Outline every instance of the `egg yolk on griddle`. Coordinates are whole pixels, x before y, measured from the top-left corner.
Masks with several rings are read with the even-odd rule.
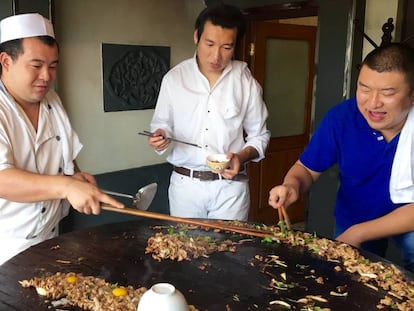
[[[70,283],[75,283],[77,281],[77,277],[74,275],[70,275],[72,276],[68,276],[66,279],[67,282]]]
[[[119,296],[123,296],[127,295],[127,290],[125,288],[119,287],[117,287],[113,289],[112,292],[113,295],[119,297]]]

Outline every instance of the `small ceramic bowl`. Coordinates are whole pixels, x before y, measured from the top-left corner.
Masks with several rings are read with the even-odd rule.
[[[166,283],[157,283],[144,293],[139,302],[137,309],[137,311],[188,311],[189,307],[185,298],[181,292],[175,288],[172,284]]]
[[[228,159],[226,154],[214,154],[207,156],[206,161],[207,166],[211,169],[212,172],[219,174],[225,169],[229,166],[230,160]]]

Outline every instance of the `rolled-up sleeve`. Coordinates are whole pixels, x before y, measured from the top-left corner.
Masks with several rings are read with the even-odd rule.
[[[246,140],[245,147],[251,146],[256,149],[259,154],[258,158],[251,160],[257,162],[261,160],[265,157],[265,153],[270,139],[270,132],[267,128],[266,122],[268,117],[268,111],[266,106],[263,100],[262,93],[262,88],[256,80],[251,77],[250,83],[249,102],[247,112],[244,119],[243,123],[243,127],[246,134]]]

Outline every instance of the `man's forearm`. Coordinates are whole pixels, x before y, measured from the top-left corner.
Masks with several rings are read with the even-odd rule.
[[[253,147],[249,146],[245,148],[238,153],[238,156],[242,165],[258,157],[259,155],[258,151]]]
[[[9,169],[6,169],[0,172],[0,197],[4,199],[16,202],[34,202],[47,200],[64,198],[65,194],[64,193],[67,184],[70,183],[71,177],[62,176],[42,175],[28,172],[13,168]]]
[[[297,189],[299,194],[302,194],[308,191],[313,183],[320,175],[315,173],[315,177],[306,167],[304,167],[298,160],[290,169],[284,178],[283,185],[289,185]]]
[[[402,234],[407,232],[414,231],[414,204],[412,203],[400,207],[388,214],[376,219],[363,223],[356,225],[355,226],[357,230],[362,231],[364,241],[379,239],[396,235]]]

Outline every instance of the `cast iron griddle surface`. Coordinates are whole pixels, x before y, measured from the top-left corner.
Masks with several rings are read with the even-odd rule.
[[[137,221],[104,225],[68,233],[30,248],[12,259],[0,267],[0,310],[55,310],[32,288],[22,288],[18,281],[47,273],[64,272],[76,272],[101,278],[109,282],[138,287],[142,286],[149,287],[155,283],[166,282],[174,284],[185,296],[189,304],[195,305],[198,309],[211,311],[220,310],[287,310],[279,305],[269,305],[269,301],[296,299],[309,295],[321,295],[329,300],[329,303],[315,303],[319,306],[329,307],[333,310],[376,310],[376,305],[384,295],[383,291],[375,291],[356,281],[356,276],[343,272],[334,272],[336,264],[312,254],[300,247],[293,247],[283,244],[262,244],[260,238],[238,245],[236,253],[220,252],[212,254],[208,257],[179,262],[168,260],[158,262],[145,252],[148,238],[160,230],[153,230],[154,225],[166,226],[177,224],[148,219],[141,219]],[[261,262],[255,259],[256,254],[261,256],[276,255],[287,264],[287,268],[282,267],[267,269],[271,275],[261,272]],[[277,280],[284,271],[288,282],[297,284],[294,288],[286,291],[268,290],[272,274]],[[193,230],[187,234],[206,235],[223,240],[229,238],[235,241],[249,237],[226,233],[200,230]],[[331,297],[329,292],[339,286],[348,285],[348,297]],[[324,284],[319,284],[309,275],[312,268],[315,276],[322,276],[325,280]],[[67,264],[59,263],[55,260],[71,261]],[[79,310],[74,308],[59,308],[66,310]],[[377,261],[381,259],[371,256],[372,260]],[[297,265],[307,266],[301,269]],[[293,302],[294,309],[299,310]],[[199,266],[205,266],[204,271]],[[57,244],[60,248],[54,249]]]

